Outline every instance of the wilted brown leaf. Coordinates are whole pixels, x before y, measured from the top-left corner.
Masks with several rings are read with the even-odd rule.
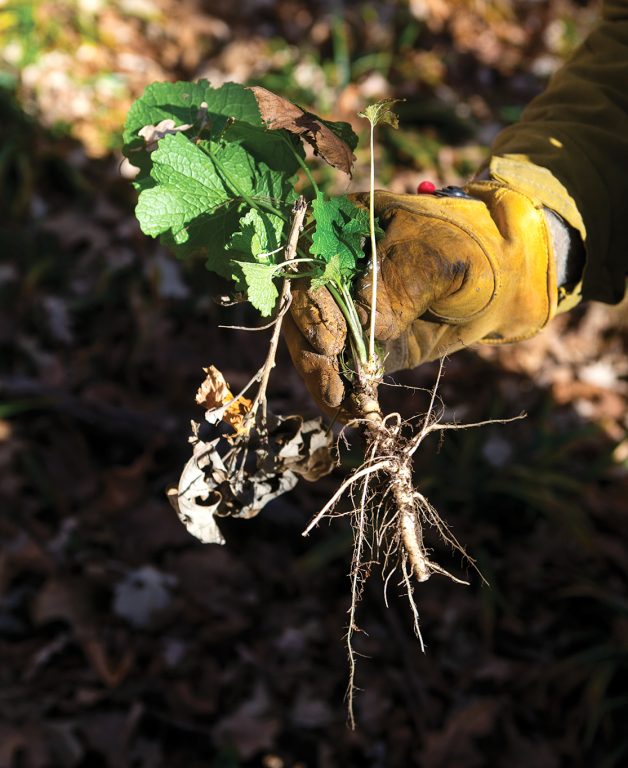
[[[244,397],[234,398],[221,372],[215,366],[211,365],[203,370],[207,374],[196,395],[196,402],[208,411],[212,411],[225,405],[231,403],[220,416],[221,420],[225,422],[232,427],[237,435],[246,433],[245,419],[250,410],[252,403],[250,399]]]
[[[482,765],[483,759],[477,741],[492,732],[499,717],[500,703],[498,699],[479,699],[452,715],[443,729],[427,734],[424,750],[422,756],[426,764],[435,768],[457,765],[470,767]]]
[[[102,632],[99,618],[93,607],[94,601],[89,589],[81,581],[72,579],[69,575],[61,576],[53,575],[47,580],[35,599],[33,606],[33,620],[36,626],[43,625],[51,621],[62,620],[68,623],[97,676],[108,688],[114,688],[121,684],[132,668],[134,661],[134,651],[130,647],[116,663],[110,660],[102,640]]]
[[[350,175],[355,158],[350,147],[316,116],[303,110],[298,106],[262,87],[256,86],[250,88],[256,98],[262,119],[272,130],[285,129],[300,136],[314,148],[315,153],[331,165]]]
[[[259,684],[249,697],[245,699],[241,705],[230,714],[221,719],[213,728],[213,736],[217,743],[234,748],[241,759],[248,760],[262,750],[273,748],[281,727],[279,719],[273,714],[269,694],[264,684]]]

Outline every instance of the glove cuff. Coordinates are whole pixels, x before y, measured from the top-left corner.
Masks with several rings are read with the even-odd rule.
[[[529,195],[494,181],[474,181],[465,186],[466,192],[484,203],[499,233],[500,241],[496,243],[486,242],[486,249],[495,262],[496,290],[493,300],[500,309],[490,332],[481,339],[482,344],[500,344],[518,341],[530,338],[547,325],[557,312],[558,296],[555,259],[552,242],[545,217],[543,204]]]
[[[575,307],[582,299],[582,280],[586,258],[584,244],[588,238],[583,219],[574,200],[566,188],[548,168],[535,164],[526,155],[506,154],[491,156],[488,168],[484,170],[491,178],[508,187],[527,195],[560,219],[568,229],[571,246],[566,265],[567,278],[558,280],[558,303],[557,312],[562,313]]]

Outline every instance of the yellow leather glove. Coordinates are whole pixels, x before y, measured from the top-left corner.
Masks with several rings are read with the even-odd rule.
[[[521,340],[535,335],[556,314],[557,294],[554,259],[542,206],[527,196],[494,182],[471,182],[464,189],[471,199],[428,195],[399,195],[383,192],[376,193],[376,214],[386,233],[378,248],[380,279],[376,317],[376,337],[387,346],[386,371],[413,367],[424,361],[432,360],[479,341],[486,343],[503,343]],[[359,289],[361,299],[369,305],[370,279],[367,275]]]
[[[554,259],[542,205],[528,196],[491,181],[469,183],[464,189],[472,198],[442,197],[431,195],[400,195],[377,191],[374,209],[385,234],[378,244],[379,282],[376,316],[376,337],[385,347],[387,372],[415,366],[480,341],[487,343],[503,343],[529,338],[546,325],[556,312],[557,294]],[[286,338],[294,363],[317,403],[329,413],[340,408],[340,419],[351,413],[339,367],[338,356],[346,342],[346,327],[340,311],[324,288],[314,293],[299,288],[293,293],[292,320],[287,323]],[[369,314],[371,276],[366,274],[358,288],[358,296]],[[368,204],[368,195],[357,195],[357,201]]]
[[[302,287],[302,280],[293,285],[290,313],[285,316],[283,323],[284,335],[293,363],[303,379],[310,393],[320,408],[332,418],[338,417],[345,422],[350,416],[350,404],[343,405],[346,396],[345,383],[340,373],[339,356],[345,347],[347,336],[347,326],[339,307],[326,288],[321,288],[315,291]]]

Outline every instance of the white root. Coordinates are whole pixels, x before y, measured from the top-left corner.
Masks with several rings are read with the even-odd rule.
[[[329,516],[329,514],[344,495],[351,490],[354,485],[363,478],[384,469],[388,466],[388,460],[384,460],[375,464],[364,467],[354,473],[345,481],[322,509],[317,514],[302,533],[302,536],[307,536],[324,518]]]
[[[442,411],[437,415],[437,388],[442,372],[442,361],[436,383],[432,390],[429,405],[420,429],[408,439],[402,432],[410,426],[396,413],[384,417],[379,409],[374,381],[368,380],[360,397],[358,382],[355,401],[362,418],[354,422],[363,426],[367,444],[365,463],[347,478],[329,501],[312,520],[302,534],[307,535],[324,519],[351,514],[355,533],[351,573],[351,601],[346,639],[349,661],[349,678],[347,692],[348,717],[350,726],[355,728],[355,684],[357,652],[352,644],[359,630],[356,616],[364,585],[374,560],[381,565],[384,582],[384,600],[388,606],[388,588],[395,573],[401,571],[401,582],[412,613],[414,631],[424,652],[425,647],[420,628],[418,608],[414,596],[414,583],[427,581],[433,573],[443,575],[460,585],[470,583],[451,573],[430,558],[423,534],[425,524],[433,528],[441,539],[461,554],[468,564],[477,569],[447,525],[425,496],[414,487],[412,472],[413,456],[425,438],[435,431],[455,430],[498,423],[508,423],[519,418],[487,421],[468,424],[441,423]],[[350,499],[350,511],[338,511],[337,507],[343,498]],[[364,555],[368,548],[373,553],[369,558]]]
[[[425,555],[425,549],[423,543],[422,533],[417,516],[412,508],[405,507],[400,513],[400,528],[405,557],[403,561],[409,560],[414,576],[419,582],[423,582],[429,579],[433,569],[429,561]]]

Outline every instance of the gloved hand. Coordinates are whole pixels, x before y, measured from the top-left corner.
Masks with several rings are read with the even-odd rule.
[[[345,422],[350,416],[350,406],[341,408],[346,397],[345,384],[340,373],[339,356],[345,346],[347,338],[347,326],[341,311],[326,287],[314,291],[302,287],[302,280],[293,282],[290,312],[284,317],[283,326],[284,336],[295,367],[302,377],[310,393],[320,408],[332,418],[338,417]]]
[[[546,325],[556,312],[557,294],[554,259],[542,205],[522,194],[491,181],[469,183],[464,189],[473,199],[427,195],[400,195],[377,191],[374,211],[386,233],[378,244],[379,280],[376,314],[376,338],[385,345],[387,372],[411,367],[450,353],[475,342],[501,343],[530,338]],[[324,288],[314,293],[298,288],[293,291],[292,320],[286,324],[286,339],[295,365],[318,404],[329,413],[340,409],[341,419],[351,415],[347,393],[339,371],[338,356],[346,343],[346,327],[340,311]],[[359,302],[364,306],[365,325],[368,321],[371,279],[368,273],[358,287]],[[368,194],[355,196],[357,201],[368,205]]]

